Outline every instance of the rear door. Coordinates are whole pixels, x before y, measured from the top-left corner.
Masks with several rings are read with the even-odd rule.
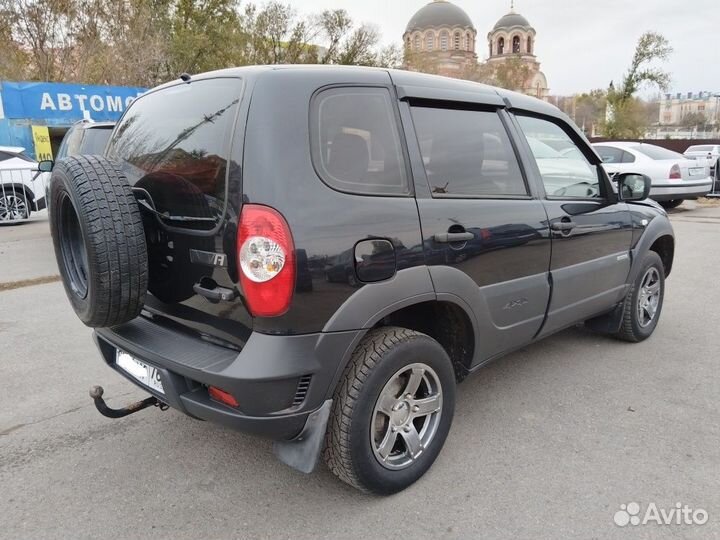
[[[451,102],[412,100],[403,104],[405,116],[412,129],[406,127],[412,159],[426,258],[440,300],[448,291],[461,297],[474,311],[482,338],[476,345],[475,364],[530,341],[541,327],[549,296],[548,274],[550,257],[550,246],[545,209],[528,186],[506,127],[507,115],[502,108]]]
[[[552,256],[550,269],[553,287],[547,319],[542,331],[542,336],[590,317],[610,308],[624,297],[631,260],[629,254],[632,236],[632,226],[627,204],[617,201],[598,160],[576,132],[561,119],[541,116],[517,114],[515,118],[519,130],[524,136],[525,147],[530,158],[531,173],[544,193],[543,202],[546,209],[552,236]]]
[[[140,204],[148,246],[149,292],[145,307],[159,321],[165,321],[188,331],[241,346],[250,333],[251,319],[240,298],[229,301],[218,302],[197,290],[225,290],[232,294],[237,277],[235,263],[236,224],[240,209],[237,194],[241,188],[239,140],[233,147],[233,134],[243,130],[235,128],[246,113],[243,101],[243,81],[235,77],[215,77],[184,82],[149,92],[134,101],[118,124],[105,153],[120,162]]]

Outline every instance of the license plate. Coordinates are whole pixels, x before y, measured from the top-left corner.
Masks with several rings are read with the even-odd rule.
[[[121,350],[117,350],[116,359],[116,364],[118,367],[138,381],[156,391],[164,394],[164,390],[158,369],[143,362],[133,357],[129,354]]]
[[[689,174],[692,176],[696,176],[703,175],[705,170],[703,167],[699,168],[695,167],[697,168],[689,168]]]

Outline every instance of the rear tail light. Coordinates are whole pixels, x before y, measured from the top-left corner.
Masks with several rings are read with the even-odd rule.
[[[212,399],[219,402],[234,408],[238,408],[239,404],[233,396],[227,392],[219,388],[213,386],[209,386],[208,391],[211,398]]]
[[[283,216],[271,207],[247,204],[242,207],[237,239],[239,275],[247,306],[252,316],[267,317],[280,316],[288,310],[293,294],[295,279],[295,263],[294,246],[290,230]]]
[[[669,178],[672,179],[682,179],[682,176],[681,171],[679,165],[676,164],[671,167]]]

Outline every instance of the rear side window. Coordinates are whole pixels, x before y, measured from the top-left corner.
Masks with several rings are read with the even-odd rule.
[[[604,164],[605,163],[611,164],[614,163],[621,163],[623,160],[623,150],[614,147],[602,146],[595,146],[595,149],[600,156]]]
[[[323,181],[337,190],[359,194],[404,195],[409,193],[404,159],[391,96],[387,88],[344,87],[323,90],[314,97],[311,109],[311,143],[314,166]]]
[[[216,78],[180,84],[144,95],[132,103],[114,132],[107,149],[107,156],[119,160],[131,184],[148,192],[157,211],[167,214],[166,222],[174,226],[201,229],[212,229],[223,216],[225,206],[227,169],[240,166],[228,162],[234,122],[242,90],[242,82],[235,78]]]
[[[527,194],[527,189],[509,138],[497,112],[421,107],[412,107],[412,116],[430,186],[434,196],[448,195],[476,197],[493,196],[521,196]]]

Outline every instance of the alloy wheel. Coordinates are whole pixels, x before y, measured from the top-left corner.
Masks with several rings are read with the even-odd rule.
[[[394,470],[403,469],[413,464],[428,447],[434,438],[439,424],[442,410],[442,388],[438,377],[434,370],[424,363],[415,363],[404,367],[393,375],[385,385],[378,398],[373,413],[370,437],[374,454],[383,467]]]
[[[6,194],[0,198],[0,221],[23,219],[28,217],[26,200],[14,194]]]
[[[641,327],[645,328],[655,319],[660,303],[661,285],[659,271],[654,267],[650,267],[643,277],[638,297],[637,308],[638,322]]]

